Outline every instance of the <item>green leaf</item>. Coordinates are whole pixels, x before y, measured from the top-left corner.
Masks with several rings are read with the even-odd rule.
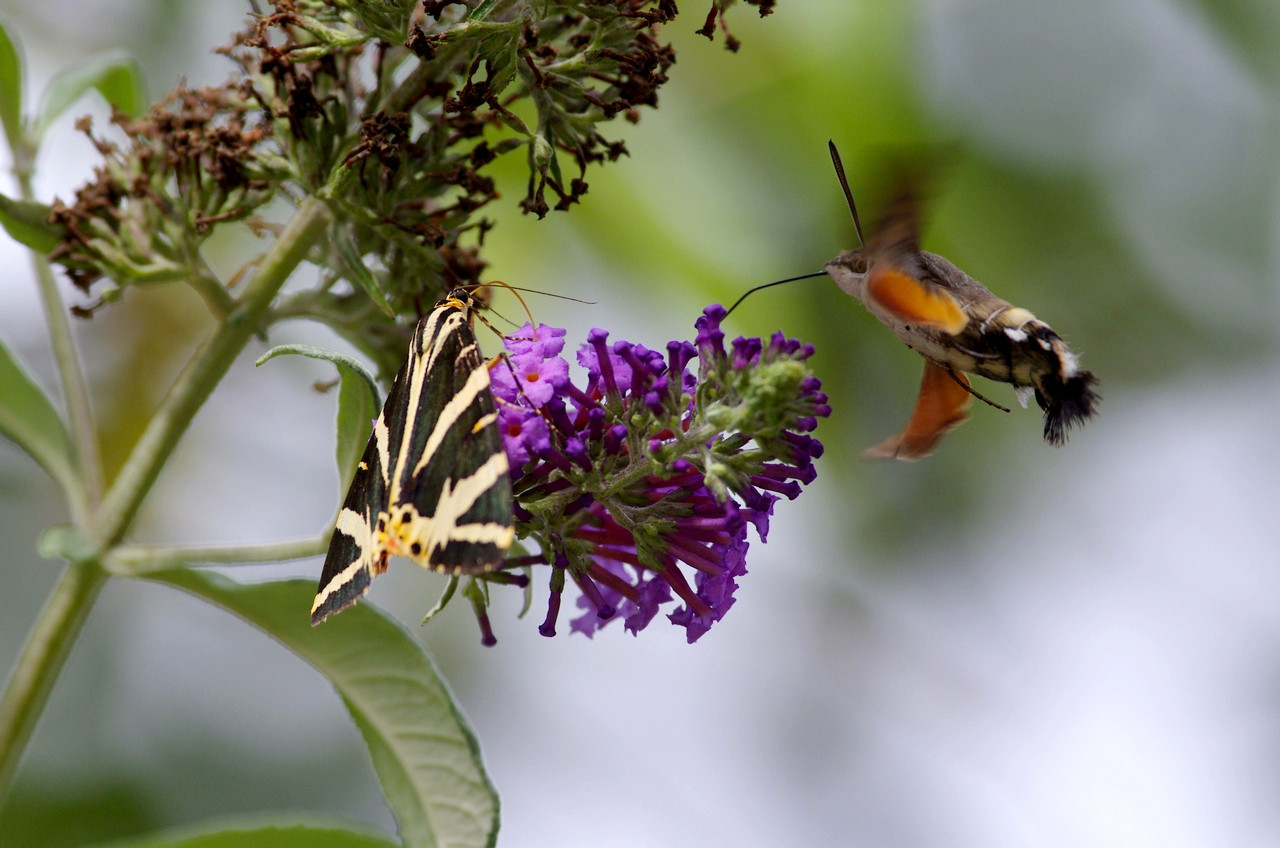
[[[149,832],[166,819],[153,803],[147,785],[141,777],[130,776],[117,762],[95,763],[75,781],[29,779],[17,781],[7,796],[0,814],[0,847],[11,848],[15,846],[82,846]]]
[[[137,117],[145,107],[147,101],[140,67],[133,57],[122,51],[109,51],[90,58],[82,64],[62,72],[51,81],[43,95],[38,124],[40,137],[69,108],[91,89],[95,89],[113,106],[130,117]]]
[[[394,317],[394,312],[388,302],[386,294],[362,260],[349,233],[340,233],[336,232],[331,235],[333,244],[346,269],[348,279],[360,286],[383,313],[390,317]]]
[[[307,345],[284,345],[272,349],[256,361],[259,366],[273,357],[284,354],[296,354],[332,362],[338,367],[340,378],[337,421],[337,464],[340,481],[340,497],[345,494],[369,439],[372,421],[380,410],[379,389],[375,378],[362,364],[351,358],[335,352]]]
[[[361,378],[369,375],[339,365],[340,383],[338,400],[336,454],[340,485],[340,497],[344,497],[369,440],[373,421],[379,411],[377,397],[366,390]]]
[[[495,844],[498,825],[498,798],[485,772],[476,739],[438,675],[428,654],[400,624],[369,604],[358,604],[313,629],[308,621],[314,586],[310,581],[292,580],[244,585],[211,571],[179,569],[151,574],[147,578],[170,584],[224,607],[272,636],[321,671],[337,689],[363,736],[387,800],[398,821],[401,838],[409,848],[446,845],[452,848],[486,848]]]
[[[0,194],[0,224],[13,239],[42,255],[47,255],[60,243],[65,232],[63,226],[50,223],[48,217],[52,207],[34,201],[16,200]]]
[[[64,490],[71,490],[78,485],[75,464],[70,441],[62,420],[45,394],[32,380],[4,345],[0,342],[0,432],[21,447],[41,465]]]
[[[340,4],[348,7],[355,14],[365,30],[383,40],[395,43],[401,43],[406,39],[408,20],[417,0],[355,0],[355,2],[347,2]]]
[[[518,60],[517,45],[515,39],[506,39],[498,49],[488,55],[487,84],[494,95],[500,94],[515,77]]]
[[[10,150],[17,150],[21,142],[22,128],[23,88],[24,81],[23,64],[17,46],[10,36],[4,23],[0,21],[0,119]]]
[[[450,576],[445,588],[442,593],[435,606],[427,612],[421,622],[422,626],[426,624],[447,606],[454,595],[459,582],[459,576],[455,574]]]
[[[201,828],[197,833],[186,827],[181,833],[166,833],[101,844],[96,848],[318,848],[400,848],[401,843],[383,836],[361,832],[341,827],[294,823],[264,824],[261,817],[255,817],[251,820],[238,824],[235,820],[219,823],[216,830]]]

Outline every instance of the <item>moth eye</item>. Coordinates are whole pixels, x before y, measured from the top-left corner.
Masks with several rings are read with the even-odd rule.
[[[411,544],[410,549],[412,555],[416,556],[420,555],[422,547],[420,543],[415,541]]]
[[[380,516],[378,520],[378,532],[384,532],[386,528],[386,520],[385,516]]]

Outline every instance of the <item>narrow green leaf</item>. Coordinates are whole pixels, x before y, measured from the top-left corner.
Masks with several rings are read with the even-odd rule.
[[[338,367],[340,378],[338,402],[336,458],[340,481],[340,497],[345,494],[368,441],[374,419],[380,410],[379,389],[374,376],[359,362],[339,353],[307,345],[284,345],[272,349],[257,360],[256,365],[260,365],[272,358],[284,354],[296,354],[332,362]]]
[[[137,117],[145,107],[147,100],[140,66],[133,57],[122,51],[109,51],[92,57],[83,63],[60,73],[50,83],[44,92],[40,109],[38,125],[40,135],[69,108],[91,89],[97,90],[106,101],[130,117]]]
[[[33,381],[4,345],[0,342],[0,432],[21,447],[41,465],[65,491],[78,486],[70,440],[61,418],[47,397]]]
[[[400,848],[401,843],[386,837],[334,826],[281,821],[277,824],[264,823],[261,816],[257,816],[240,824],[235,820],[225,821],[206,828],[183,828],[181,832],[156,834],[103,844],[96,848],[318,848]]]
[[[340,379],[337,416],[336,456],[340,487],[340,498],[345,495],[370,437],[373,421],[379,411],[376,396],[367,391],[361,379],[367,375],[355,371],[343,365],[339,365]]]
[[[0,20],[0,119],[10,150],[17,150],[20,144],[22,131],[23,87],[24,83],[23,64],[16,43],[12,40],[4,23]]]
[[[499,48],[490,53],[486,51],[488,56],[487,83],[490,89],[495,95],[500,94],[515,77],[518,59],[517,46],[514,38],[504,41]]]
[[[332,236],[332,242],[346,269],[348,279],[360,286],[377,306],[389,317],[394,317],[394,312],[387,300],[387,296],[372,273],[368,270],[359,254],[349,233],[334,232]]]
[[[498,0],[484,0],[466,14],[466,20],[482,21],[486,19],[488,15],[496,4]]]
[[[447,606],[454,595],[459,582],[459,575],[451,575],[442,593],[435,606],[427,612],[421,622],[422,626],[426,624]]]
[[[42,255],[46,255],[52,251],[62,239],[64,232],[63,227],[48,222],[50,206],[33,201],[15,200],[0,193],[0,224],[13,239]]]
[[[216,603],[268,633],[321,671],[334,685],[361,731],[390,807],[396,815],[404,844],[410,848],[447,845],[451,848],[488,848],[496,843],[499,801],[483,767],[477,741],[425,651],[402,626],[368,603],[359,604],[312,629],[308,614],[315,588],[309,581],[292,580],[242,585],[218,573],[180,568],[147,576]]]

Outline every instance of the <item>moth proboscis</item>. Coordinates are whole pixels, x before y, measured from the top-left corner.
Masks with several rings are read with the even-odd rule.
[[[499,569],[514,538],[513,498],[507,458],[499,432],[488,364],[479,349],[472,326],[475,303],[471,290],[457,288],[440,301],[415,327],[406,361],[396,376],[354,476],[336,522],[311,613],[313,625],[352,604],[367,592],[372,578],[385,571],[390,554],[406,556],[427,569],[458,575]]]

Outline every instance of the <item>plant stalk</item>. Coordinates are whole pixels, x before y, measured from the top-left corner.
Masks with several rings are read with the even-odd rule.
[[[95,562],[68,563],[41,612],[17,660],[0,701],[0,799],[4,798],[16,773],[19,762],[56,681],[58,675],[107,576],[106,572]]]
[[[55,277],[46,257],[33,254],[32,261],[42,305],[50,335],[50,341],[65,401],[75,460],[81,484],[66,492],[72,519],[79,526],[83,526],[97,505],[102,493],[102,475],[100,454],[87,386],[72,337],[67,311],[58,290]],[[17,173],[22,199],[29,200],[35,197],[29,173]]]
[[[121,576],[141,576],[152,572],[201,564],[242,565],[281,562],[324,554],[329,547],[331,533],[327,532],[321,536],[309,539],[247,545],[233,545],[201,548],[179,547],[116,546],[106,555],[105,566],[110,573]]]
[[[262,261],[233,308],[183,369],[157,410],[103,500],[85,537],[101,551],[121,540],[141,504],[191,420],[236,359],[254,333],[261,328],[263,317],[281,286],[326,230],[331,218],[325,203],[315,198],[306,200]]]

